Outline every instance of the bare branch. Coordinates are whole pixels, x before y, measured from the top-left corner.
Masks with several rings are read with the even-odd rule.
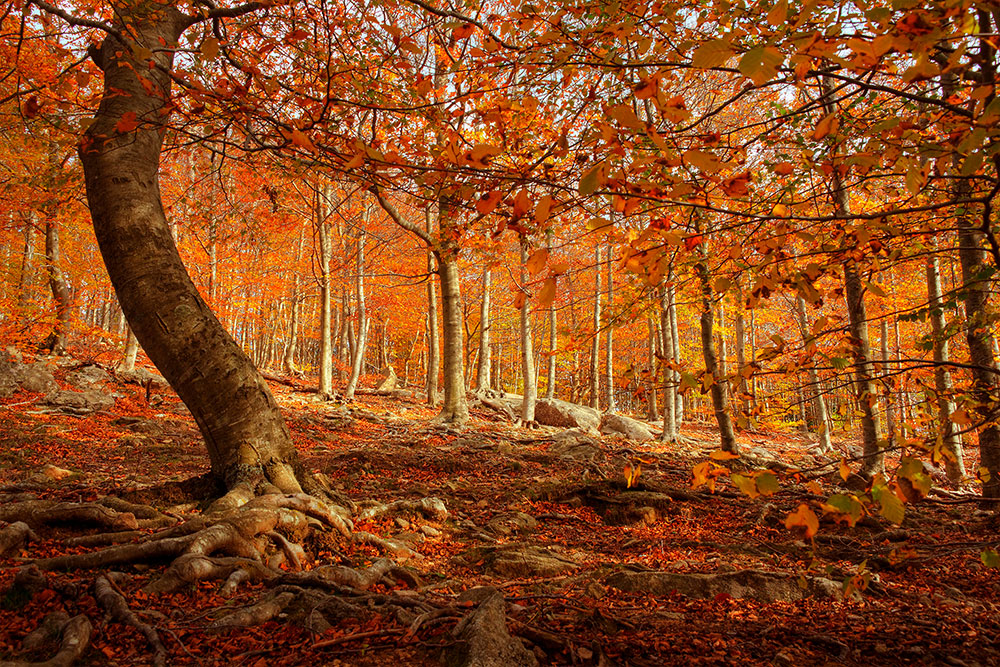
[[[401,227],[417,236],[429,246],[433,248],[435,244],[433,238],[423,229],[402,217],[402,216],[393,204],[386,199],[382,193],[376,186],[372,186],[370,190],[381,206],[395,223]]]

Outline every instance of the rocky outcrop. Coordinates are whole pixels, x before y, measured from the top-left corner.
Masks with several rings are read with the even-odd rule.
[[[637,420],[617,414],[605,414],[601,420],[600,427],[601,433],[608,435],[619,435],[636,442],[644,442],[653,439],[653,433],[646,425]]]
[[[597,430],[601,424],[601,413],[595,409],[555,399],[541,399],[536,402],[535,409],[535,419],[539,424],[567,428],[581,428],[587,430]]]

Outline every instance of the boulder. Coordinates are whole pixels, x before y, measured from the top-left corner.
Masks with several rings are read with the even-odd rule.
[[[653,439],[653,435],[651,431],[645,424],[634,419],[617,414],[605,414],[602,418],[600,424],[600,431],[604,434],[612,434],[624,436],[626,439],[639,442],[649,441]]]
[[[44,363],[26,364],[14,360],[0,359],[0,397],[10,396],[19,389],[37,393],[48,393],[60,389],[52,373]]]
[[[90,390],[79,392],[68,390],[60,390],[46,396],[42,403],[57,408],[64,412],[75,414],[87,414],[107,409],[114,406],[115,401],[113,397],[98,390]]]
[[[506,606],[503,594],[495,589],[483,589],[487,596],[477,607],[460,621],[453,632],[453,636],[457,641],[444,653],[443,662],[447,667],[535,667],[538,663],[533,653],[525,648],[520,641],[509,634],[506,623]]]
[[[553,443],[549,450],[552,454],[574,460],[591,460],[597,457],[601,452],[599,441],[582,430],[578,429],[569,429],[555,433],[553,437]]]
[[[595,409],[555,399],[541,399],[536,402],[535,411],[535,419],[539,424],[567,428],[581,428],[587,430],[595,430],[599,428],[601,423],[600,412]]]
[[[103,369],[94,365],[81,368],[68,374],[65,380],[71,385],[79,389],[90,389],[97,385],[110,380],[110,375]]]
[[[657,571],[627,570],[610,575],[604,582],[609,586],[627,592],[643,592],[655,595],[667,595],[675,592],[691,598],[709,599],[723,594],[738,599],[752,599],[764,602],[790,602],[812,597],[818,597],[838,599],[842,597],[842,585],[829,579],[818,577],[801,577],[795,574],[748,570],[703,574],[691,574]]]
[[[158,387],[164,387],[169,384],[162,375],[148,371],[146,368],[138,367],[131,371],[121,370],[116,372],[118,379],[124,383],[128,383],[144,385],[149,382]]]
[[[397,389],[398,383],[398,378],[392,365],[388,365],[385,376],[377,387],[375,392],[391,392]]]
[[[493,574],[514,579],[522,579],[530,577],[554,577],[581,567],[569,559],[549,549],[535,545],[511,544],[491,551],[486,557],[486,568]]]

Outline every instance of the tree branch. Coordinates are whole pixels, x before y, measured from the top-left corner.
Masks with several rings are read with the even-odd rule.
[[[372,186],[369,190],[376,198],[380,205],[397,225],[417,236],[426,243],[432,249],[435,245],[433,238],[423,229],[402,217],[402,216],[393,204],[386,199],[382,193],[376,186]]]
[[[77,17],[70,14],[64,10],[43,0],[29,0],[29,4],[33,4],[46,13],[59,17],[71,25],[79,27],[86,27],[98,29],[116,37],[121,38],[120,32],[111,26],[101,21]]]
[[[445,10],[439,9],[422,0],[407,0],[405,1],[418,6],[435,15],[444,18],[453,18],[473,25],[477,27],[493,40],[505,48],[514,51],[520,52],[522,49],[503,40],[482,23],[473,18],[451,10]]]

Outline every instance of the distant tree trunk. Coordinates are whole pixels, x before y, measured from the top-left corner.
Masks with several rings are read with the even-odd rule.
[[[366,229],[368,213],[366,208],[357,236],[356,266],[357,270],[355,279],[358,317],[357,332],[354,356],[352,360],[351,374],[346,387],[344,397],[344,401],[353,401],[358,382],[363,369],[369,326],[366,307],[364,282]]]
[[[746,329],[744,312],[741,293],[736,309],[735,326],[735,335],[737,372],[737,382],[736,386],[739,397],[739,404],[745,423],[749,427],[749,417],[751,413],[750,396],[746,376],[747,370],[746,349]]]
[[[282,366],[285,373],[293,374],[298,373],[295,362],[297,346],[300,311],[301,306],[300,301],[301,279],[298,269],[302,257],[304,242],[304,232],[300,226],[297,243],[291,292],[288,337],[283,351]]]
[[[936,402],[938,411],[937,430],[945,460],[946,475],[954,483],[960,482],[966,475],[962,442],[951,419],[954,405],[951,399],[952,383],[950,372],[947,365],[950,361],[949,344],[945,332],[942,291],[938,256],[932,256],[925,261],[928,296],[929,315],[932,333]]]
[[[615,394],[614,369],[614,326],[608,325],[605,334],[605,380],[607,388],[606,406],[605,411],[611,414],[617,410]],[[613,245],[609,242],[607,254],[605,275],[607,296],[607,306],[612,313],[614,296],[613,281]]]
[[[557,324],[557,313],[554,302],[550,305],[549,312],[549,326],[548,330],[549,340],[549,354],[547,362],[547,367],[546,398],[551,400],[555,398],[557,364],[558,335]],[[551,253],[553,238],[553,232],[551,228],[546,231],[546,245]]]
[[[33,210],[27,214],[24,229],[24,248],[19,279],[17,308],[21,309],[26,306],[31,296],[34,272],[35,241],[37,218],[37,214]]]
[[[483,271],[482,283],[483,293],[480,316],[480,348],[478,361],[476,386],[478,391],[483,391],[490,388],[491,381],[491,365],[492,361],[490,337],[492,326],[490,304],[491,278],[491,269],[487,266]]]
[[[132,372],[135,368],[135,364],[139,347],[137,339],[131,327],[127,327],[127,331],[126,342],[122,359],[116,370]]]
[[[522,358],[523,393],[521,413],[521,419],[524,424],[534,421],[535,406],[537,395],[537,387],[533,353],[532,330],[530,312],[530,304],[525,292],[520,309],[520,331]],[[525,266],[528,260],[527,245],[526,241],[522,240],[520,252],[520,288],[524,289],[528,278]]]
[[[144,350],[190,410],[206,441],[215,477],[230,491],[218,507],[236,505],[267,483],[284,493],[298,493],[311,478],[303,469],[278,407],[262,377],[208,307],[188,275],[179,256],[163,211],[158,182],[159,157],[169,111],[173,49],[164,49],[161,44],[176,44],[192,20],[170,5],[141,2],[136,6],[120,6],[116,28],[130,37],[129,45],[107,35],[95,58],[104,72],[104,91],[99,108],[80,145],[88,202],[99,247],[127,318]],[[143,120],[133,131],[121,131],[125,115]]]
[[[318,393],[321,397],[328,398],[333,395],[333,346],[331,321],[332,317],[332,276],[331,272],[332,244],[327,218],[330,193],[330,184],[325,183],[317,186],[314,201],[314,223],[316,227],[319,245],[320,289],[320,353]]]
[[[658,420],[660,416],[657,399],[656,369],[659,333],[654,320],[652,316],[647,316],[648,339],[647,350],[647,370],[648,374],[646,383],[647,413],[647,419],[650,421]]]
[[[427,403],[432,406],[438,405],[440,401],[438,382],[440,367],[441,354],[438,321],[437,298],[435,281],[431,278],[427,282],[427,301],[428,357],[426,383],[425,389],[427,398]],[[442,276],[440,267],[435,268],[435,256],[429,249],[427,255],[427,263],[428,273],[433,276],[435,272]],[[428,234],[433,233],[433,222],[431,210],[427,208],[426,213],[426,227]]]
[[[816,432],[818,440],[818,448],[821,453],[832,452],[832,446],[830,434],[831,426],[819,376],[814,362],[810,361],[807,367],[808,377],[817,424]],[[796,296],[796,305],[798,321],[805,347],[812,343],[807,316],[805,300],[800,296]]]
[[[676,290],[673,284],[673,267],[671,267],[669,275],[670,282],[667,289],[669,303],[668,308],[669,325],[671,330],[672,356],[675,364],[680,364],[682,353],[680,340],[676,298]],[[685,418],[684,407],[684,396],[676,389],[673,393],[675,406],[674,419],[675,427],[678,431]],[[679,386],[680,376],[679,371],[673,371],[673,375],[675,388]]]
[[[661,375],[663,383],[663,429],[660,440],[664,442],[675,442],[677,438],[677,386],[674,369],[667,365]],[[671,289],[664,285],[660,285],[660,315],[663,338],[662,347],[664,356],[670,364],[676,363],[676,342],[670,320],[671,298]],[[672,265],[667,277],[668,282],[672,280]]]
[[[407,221],[376,187],[371,189],[382,207],[399,226],[421,239],[433,252],[437,262],[437,272],[441,285],[443,335],[444,395],[441,411],[435,420],[440,423],[463,424],[468,420],[469,413],[464,383],[464,336],[460,277],[458,265],[459,249],[454,240],[454,232],[448,220],[444,198],[438,199],[438,233],[435,238],[431,232]],[[431,228],[431,216],[427,212],[427,227]]]
[[[895,417],[893,409],[893,388],[897,380],[890,373],[891,369],[888,340],[889,336],[888,320],[884,317],[880,322],[880,347],[882,366],[883,383],[885,387],[885,397],[884,407],[886,418],[886,437],[889,442],[895,442],[899,436],[897,430]]]
[[[593,318],[593,325],[594,333],[591,350],[590,377],[590,407],[598,409],[600,405],[599,389],[600,385],[600,340],[601,318],[601,251],[599,243],[595,248],[594,264],[595,276]]]
[[[71,289],[62,269],[62,260],[60,250],[58,224],[50,218],[45,221],[45,250],[49,285],[55,306],[55,321],[53,330],[43,345],[45,349],[51,350],[52,354],[61,355],[65,353],[72,305],[71,301],[72,295]]]
[[[870,347],[863,283],[855,261],[849,258],[844,261],[844,283],[856,377],[857,399],[861,415],[864,460],[861,473],[869,477],[884,471],[882,450],[878,437],[878,418],[874,408],[877,396],[873,382],[872,357]],[[836,168],[837,158],[836,149],[832,148],[830,158],[835,167],[831,173],[830,180],[835,216],[843,218],[850,214],[848,194],[842,183],[840,171]],[[829,115],[836,111],[833,103],[831,82],[824,76],[821,80],[824,114]]]
[[[703,241],[699,246],[699,260],[696,268],[701,290],[701,310],[700,323],[702,349],[707,373],[711,379],[710,392],[715,416],[720,432],[720,444],[723,451],[734,453],[739,453],[732,422],[728,409],[728,382],[721,376],[715,347],[714,328],[714,306],[712,296],[712,288],[707,263],[707,250]]]

